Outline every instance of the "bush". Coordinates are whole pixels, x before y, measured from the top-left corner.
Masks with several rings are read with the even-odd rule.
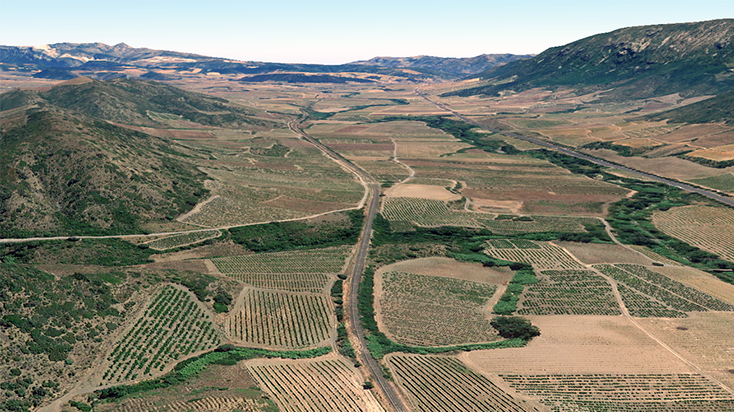
[[[540,336],[540,330],[535,326],[533,326],[529,320],[521,317],[503,317],[494,318],[490,323],[498,332],[500,336],[509,339],[520,338],[518,339],[529,340],[536,336]]]

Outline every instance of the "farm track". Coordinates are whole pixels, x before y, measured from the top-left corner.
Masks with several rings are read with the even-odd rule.
[[[692,186],[688,184],[654,175],[604,160],[572,150],[550,142],[505,131],[486,126],[470,119],[449,108],[445,105],[431,100],[416,87],[415,93],[430,103],[452,114],[463,121],[489,131],[535,144],[545,148],[549,149],[602,166],[627,172],[639,177],[666,184],[690,192],[696,193],[730,206],[734,206],[734,199],[728,198],[712,191],[707,190]]]

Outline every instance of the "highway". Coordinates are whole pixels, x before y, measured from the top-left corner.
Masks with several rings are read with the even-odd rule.
[[[353,260],[353,270],[350,282],[349,294],[345,298],[345,306],[348,310],[348,314],[350,321],[349,327],[358,341],[356,347],[360,362],[367,367],[376,387],[383,395],[389,404],[389,410],[396,412],[405,412],[409,411],[393,386],[388,380],[384,378],[382,368],[379,364],[371,355],[367,349],[367,344],[361,324],[358,308],[358,291],[370,246],[370,241],[372,233],[372,224],[378,209],[381,186],[371,175],[327,146],[322,144],[314,139],[298,127],[298,124],[306,118],[305,114],[300,119],[289,122],[289,128],[330,157],[355,174],[363,183],[368,185],[371,197],[366,206],[366,214],[363,227],[359,241],[357,252]]]
[[[647,173],[621,165],[613,163],[591,156],[565,148],[547,141],[500,130],[483,125],[467,118],[444,105],[429,98],[417,89],[414,91],[420,96],[427,101],[459,118],[463,121],[477,126],[486,130],[532,143],[576,158],[583,159],[598,165],[626,172],[639,177],[666,184],[691,192],[699,194],[730,206],[734,206],[734,199],[723,196],[715,192],[692,186],[688,184],[681,182],[661,177]]]

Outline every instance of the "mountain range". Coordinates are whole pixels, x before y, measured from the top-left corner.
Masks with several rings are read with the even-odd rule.
[[[578,89],[581,94],[593,91],[611,90],[605,95],[610,99],[646,98],[677,93],[684,97],[719,94],[734,88],[734,19],[722,19],[702,22],[631,27],[588,37],[562,46],[551,48],[530,59],[516,61],[478,73],[473,77],[490,81],[485,85],[456,91],[448,94],[461,96],[478,95],[490,95],[512,91],[517,92],[537,87],[565,87]]]
[[[101,43],[57,43],[37,47],[0,46],[0,70],[32,74],[37,77],[60,79],[68,79],[81,75],[103,79],[109,78],[138,76],[155,80],[165,80],[173,78],[171,74],[163,74],[161,70],[191,71],[195,68],[200,76],[209,73],[240,75],[259,75],[279,72],[336,73],[352,72],[388,75],[415,81],[429,79],[455,79],[515,60],[530,57],[526,55],[499,54],[495,55],[483,55],[471,58],[446,58],[427,56],[404,58],[375,58],[370,60],[336,65],[302,64],[242,61],[178,52],[129,47],[125,42],[112,46]],[[129,74],[130,69],[137,69],[135,74]]]

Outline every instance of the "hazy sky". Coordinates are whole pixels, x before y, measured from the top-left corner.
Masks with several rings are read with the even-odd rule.
[[[697,21],[734,17],[734,0],[538,1],[509,0],[493,1],[445,0],[340,1],[178,0],[94,0],[0,0],[0,45],[33,46],[62,42],[86,43],[100,42],[112,45],[123,42],[131,46],[187,52],[244,60],[300,63],[342,63],[379,56],[402,56],[431,55],[445,57],[470,57],[485,53],[503,53],[524,54],[535,53],[595,34],[630,26]]]

